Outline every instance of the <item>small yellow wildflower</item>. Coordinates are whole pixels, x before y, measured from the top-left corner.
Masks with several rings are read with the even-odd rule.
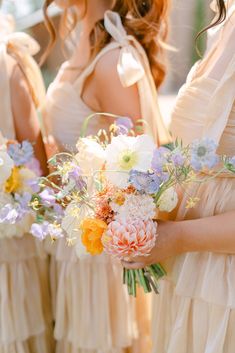
[[[186,205],[186,209],[194,208],[195,206],[200,200],[198,197],[191,197],[187,200]]]

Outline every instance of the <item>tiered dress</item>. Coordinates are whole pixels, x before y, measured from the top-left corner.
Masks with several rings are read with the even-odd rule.
[[[209,252],[194,252],[184,254],[168,261],[166,265],[168,272],[168,276],[161,284],[160,295],[154,297],[154,317],[153,321],[154,353],[235,353],[235,255],[213,253]],[[172,131],[174,136],[182,139],[185,145],[195,139],[207,136],[213,139],[219,144],[218,153],[230,156],[235,156],[235,0],[228,0],[226,4],[228,11],[226,22],[210,30],[208,34],[208,46],[204,58],[194,66],[190,73],[187,81],[180,91],[172,117]],[[201,199],[193,209],[185,209],[188,194],[184,196],[177,215],[176,220],[193,219],[216,215],[235,209],[235,179],[233,175],[226,173],[206,183],[192,186],[186,192]]]
[[[130,346],[131,351],[147,352],[149,344],[149,319],[146,314],[146,299],[141,296],[135,301],[130,298],[122,284],[122,266],[106,256],[90,257],[78,260],[73,248],[68,248],[64,242],[60,241],[54,253],[54,262],[52,259],[52,271],[54,288],[55,337],[57,341],[57,353],[122,353]],[[83,102],[82,95],[84,84],[93,71],[100,58],[110,51],[120,47],[120,56],[118,66],[119,77],[123,85],[127,87],[137,83],[140,98],[142,117],[147,123],[145,128],[158,140],[167,140],[168,136],[161,119],[157,102],[157,94],[147,58],[145,52],[135,38],[127,34],[117,13],[109,11],[105,15],[105,26],[107,31],[113,39],[96,57],[73,83],[58,79],[49,87],[45,111],[46,124],[51,126],[51,132],[54,136],[61,150],[73,149],[79,137],[84,119],[92,113],[91,109]],[[102,117],[98,117],[90,122],[89,132],[97,133],[100,128],[107,123]],[[63,71],[70,63],[65,63],[61,70]]]
[[[5,237],[4,226],[1,224],[0,235],[0,353],[53,353],[52,325],[51,304],[49,286],[49,267],[47,255],[43,249],[43,244],[35,240],[29,235],[20,234],[20,231],[10,238]],[[15,133],[10,90],[10,79],[12,70],[15,65],[15,58],[20,59],[21,68],[26,68],[25,73],[32,87],[37,86],[37,95],[35,94],[39,100],[43,93],[41,77],[36,64],[31,57],[32,51],[34,55],[38,47],[37,43],[27,35],[22,33],[10,33],[13,29],[12,18],[0,15],[0,131],[7,139],[15,139]]]

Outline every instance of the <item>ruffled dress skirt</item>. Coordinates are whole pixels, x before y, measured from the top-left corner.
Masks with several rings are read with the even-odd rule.
[[[54,336],[57,342],[56,347],[56,353],[100,353],[149,352],[150,348],[150,322],[148,312],[150,312],[149,303],[150,297],[146,296],[142,293],[135,299],[130,297],[122,283],[122,268],[120,263],[109,259],[106,255],[96,256],[89,256],[82,259],[78,259],[73,248],[66,245],[63,239],[60,239],[52,251],[51,262],[51,280],[53,291],[53,307],[55,322]]]
[[[235,255],[228,255],[212,253],[187,253],[169,261],[165,265],[168,272],[167,278],[161,281],[160,294],[153,299],[154,312],[153,323],[153,353],[235,353]],[[183,201],[178,212],[177,220],[201,218],[235,210],[235,178],[218,178],[204,184],[193,186],[187,191],[193,196],[199,197],[200,201],[194,209],[185,209],[186,197]]]
[[[0,353],[52,353],[54,350],[53,345],[51,305],[49,285],[48,259],[43,248],[43,244],[38,242],[29,235],[26,235],[20,238],[0,239]]]

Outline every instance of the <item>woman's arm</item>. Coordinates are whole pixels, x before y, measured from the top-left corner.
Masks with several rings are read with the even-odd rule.
[[[155,247],[153,248],[149,257],[143,257],[133,258],[131,263],[127,262],[123,262],[123,265],[128,268],[136,268],[143,267],[148,264],[160,262],[178,254],[188,252],[210,252],[230,254],[235,254],[235,211],[231,211],[223,214],[194,220],[188,220],[176,222],[159,222],[158,231],[158,235]]]
[[[44,146],[41,134],[40,127],[36,110],[26,79],[22,71],[18,65],[15,65],[12,74],[10,82],[11,94],[12,110],[13,114],[17,140],[20,142],[27,140],[32,143],[35,151],[35,156],[39,161],[44,175],[46,175],[48,171],[47,168],[47,160]]]

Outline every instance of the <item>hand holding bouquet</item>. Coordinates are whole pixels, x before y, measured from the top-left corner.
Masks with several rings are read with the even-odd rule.
[[[217,173],[227,170],[235,173],[235,162],[234,158],[223,157],[219,158],[216,154],[216,145],[211,141],[207,139],[196,141],[191,145],[184,147],[177,141],[168,148],[164,147],[157,148],[150,137],[146,135],[135,135],[132,129],[132,124],[129,119],[120,118],[110,128],[110,138],[105,131],[99,132],[96,136],[84,137],[78,140],[76,153],[60,153],[54,156],[49,162],[55,170],[49,177],[42,180],[43,186],[36,198],[39,206],[33,209],[37,212],[37,222],[32,227],[32,234],[42,239],[49,235],[55,240],[65,234],[69,245],[75,246],[78,257],[105,253],[124,261],[139,256],[148,256],[156,241],[158,228],[156,219],[158,210],[167,212],[171,212],[176,206],[178,202],[176,190],[179,186],[183,188],[185,184],[195,182],[204,182],[213,176],[198,180],[196,175],[202,170],[210,171],[220,162],[221,168]],[[138,270],[124,270],[124,282],[128,287],[129,294],[136,296],[136,287],[138,283],[146,292],[157,291],[158,279],[166,274],[160,263]],[[192,207],[199,200],[189,197],[187,207]],[[61,210],[61,206],[64,210],[64,216]],[[55,207],[59,207],[58,213]]]

